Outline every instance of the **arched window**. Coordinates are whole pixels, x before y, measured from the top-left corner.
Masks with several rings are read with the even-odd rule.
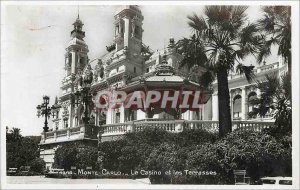
[[[235,119],[239,119],[241,116],[241,103],[242,97],[240,95],[236,95],[233,100],[233,118]]]
[[[256,92],[250,92],[248,96],[248,113],[253,111],[254,106],[252,102],[254,100],[258,97],[257,96]]]

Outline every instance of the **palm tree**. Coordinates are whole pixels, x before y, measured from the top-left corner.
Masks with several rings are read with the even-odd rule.
[[[278,45],[278,55],[283,56],[284,60],[288,65],[288,72],[291,72],[291,15],[291,6],[266,6],[262,8],[264,13],[264,17],[258,21],[260,28],[264,31],[265,41],[264,46],[260,49],[260,53],[257,59],[260,64],[265,58],[271,54],[271,47],[274,45]]]
[[[264,14],[263,18],[258,21],[259,28],[263,31],[264,42],[260,49],[259,53],[257,57],[258,62],[262,62],[265,58],[271,54],[271,47],[275,45],[278,46],[278,55],[283,56],[284,62],[288,64],[288,73],[282,76],[280,81],[275,73],[275,75],[266,75],[266,81],[259,81],[257,85],[261,91],[261,95],[256,100],[252,100],[255,107],[252,112],[249,113],[250,116],[255,115],[265,116],[267,112],[274,111],[275,126],[270,130],[273,135],[278,136],[283,136],[286,134],[291,134],[292,126],[292,112],[291,89],[291,66],[292,62],[291,57],[291,6],[266,6],[262,8]]]
[[[21,130],[18,128],[13,127],[10,132],[11,132],[11,134],[14,140],[15,139],[20,139],[21,137]]]
[[[257,82],[257,88],[260,89],[261,93],[260,97],[253,99],[250,103],[254,105],[253,110],[249,114],[250,117],[259,115],[260,116],[265,116],[266,114],[271,112],[274,113],[275,125],[270,130],[271,134],[277,137],[281,137],[285,135],[290,134],[291,136],[292,128],[292,111],[291,88],[291,82],[289,74],[284,75],[279,79],[277,73],[272,73],[274,74],[269,74],[265,76],[266,80]]]
[[[217,78],[218,86],[219,116],[219,135],[223,136],[232,130],[230,108],[230,99],[228,83],[228,72],[234,69],[237,64],[236,70],[241,74],[245,74],[247,79],[251,81],[253,66],[249,67],[243,65],[240,61],[250,54],[257,54],[259,49],[260,49],[262,36],[258,33],[258,27],[254,24],[247,23],[246,6],[205,6],[205,17],[194,15],[188,17],[189,21],[188,23],[195,33],[190,39],[186,38],[183,39],[178,42],[178,51],[183,54],[184,57],[182,61],[183,66],[188,63],[189,67],[196,65],[204,66],[208,70],[202,79],[206,76],[210,76],[211,79]]]

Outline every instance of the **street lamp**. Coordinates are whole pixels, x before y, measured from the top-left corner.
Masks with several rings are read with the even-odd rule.
[[[44,128],[43,126],[44,132],[48,132],[49,126],[48,128],[48,123],[47,119],[51,119],[50,118],[51,113],[54,118],[55,115],[54,110],[56,110],[58,108],[57,105],[53,105],[50,109],[49,102],[49,98],[50,100],[49,96],[43,96],[43,103],[41,105],[37,105],[37,113],[38,119],[40,116],[44,116],[45,117]],[[52,110],[52,114],[51,112]]]

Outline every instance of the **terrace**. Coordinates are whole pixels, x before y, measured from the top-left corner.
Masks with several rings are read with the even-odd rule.
[[[190,120],[177,120],[155,119],[145,119],[132,121],[124,123],[111,124],[101,125],[102,131],[102,141],[106,141],[113,140],[126,133],[133,132],[138,132],[143,130],[147,128],[156,128],[164,130],[169,132],[176,133],[181,132],[185,130],[198,129],[202,129],[210,132],[217,133],[219,126],[219,121]],[[237,130],[242,131],[260,131],[265,128],[269,128],[269,127],[274,125],[274,122],[258,121],[232,121],[232,129],[233,131]]]

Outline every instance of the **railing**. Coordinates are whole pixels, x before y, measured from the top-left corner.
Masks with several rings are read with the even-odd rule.
[[[104,133],[123,133],[128,132],[131,130],[129,129],[132,123],[117,123],[119,124],[114,124],[106,125],[104,128]]]
[[[143,130],[146,128],[156,128],[167,131],[171,132],[175,132],[182,129],[179,129],[179,127],[183,128],[182,127],[183,120],[148,120],[144,121],[138,121],[134,122],[133,128],[133,132],[134,131],[138,132]]]
[[[184,124],[185,124],[184,126],[184,130],[193,129],[199,129],[206,130],[212,132],[217,132],[219,127],[219,122],[217,121],[211,121],[195,120],[191,120],[189,121],[185,121]]]
[[[219,128],[219,121],[214,121],[206,120],[208,121],[200,120],[177,120],[155,119],[144,119],[142,120],[138,120],[125,123],[111,124],[102,125],[103,131],[102,137],[103,136],[118,135],[127,133],[128,132],[138,132],[143,130],[147,128],[155,128],[164,130],[170,132],[181,132],[184,130],[202,129],[211,132],[218,132]],[[232,130],[247,131],[260,131],[273,125],[274,125],[274,122],[250,121],[232,121]]]
[[[68,129],[65,129],[54,131],[54,134],[55,132],[57,137],[63,136],[67,136],[68,132],[70,129],[71,128],[66,128]]]
[[[233,121],[232,124],[232,128],[233,130],[248,131],[261,131],[266,128],[268,128],[274,125],[274,122],[265,122],[249,121]]]
[[[82,127],[73,127],[75,128],[71,128],[69,129],[71,134],[77,134],[81,132],[80,129]]]
[[[54,138],[54,134],[55,132],[54,131],[49,131],[51,132],[47,132],[45,135],[46,138]]]
[[[98,128],[97,126],[89,125],[84,125],[76,127],[75,127],[58,130],[42,133],[42,136],[41,143],[47,143],[47,140],[58,140],[58,141],[63,138],[68,138],[75,135],[80,135],[84,138],[89,138],[96,139],[97,137],[98,132]]]

